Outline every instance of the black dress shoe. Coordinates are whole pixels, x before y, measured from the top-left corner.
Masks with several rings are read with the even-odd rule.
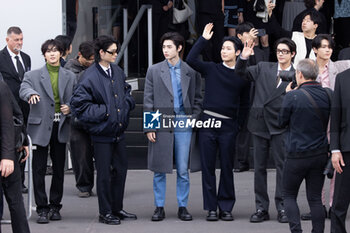
[[[38,215],[37,223],[40,224],[45,224],[49,223],[48,214],[48,212],[44,211],[43,212],[39,212]]]
[[[23,183],[22,185],[22,193],[24,194],[28,193],[28,189]]]
[[[264,210],[258,209],[256,213],[253,214],[250,218],[250,222],[255,223],[262,222],[266,220],[269,220],[270,218],[268,212]]]
[[[220,211],[219,216],[220,219],[224,221],[233,221],[234,219],[232,213],[227,211]]]
[[[129,213],[123,210],[121,210],[115,213],[112,213],[116,216],[120,218],[120,220],[136,220],[137,218],[137,216],[135,214]]]
[[[62,219],[61,214],[60,216],[59,208],[53,207],[51,208],[50,209],[50,210],[48,214],[50,220],[57,221]]]
[[[234,172],[241,173],[239,172],[249,171],[249,166],[239,166],[238,168],[234,169]]]
[[[186,207],[179,207],[178,212],[178,218],[183,221],[191,221],[192,219],[192,215],[187,211]]]
[[[300,220],[307,221],[311,220],[311,212],[309,212],[307,213],[301,214],[300,218],[302,219]]]
[[[165,212],[163,207],[156,207],[156,208],[153,215],[151,219],[153,221],[162,221],[165,217]]]
[[[206,219],[208,221],[217,221],[218,219],[217,212],[215,211],[208,211],[208,213]]]
[[[278,222],[283,223],[288,223],[288,218],[284,210],[282,210],[278,211],[278,213],[277,218]]]
[[[103,223],[111,225],[119,225],[120,223],[120,219],[112,214],[101,215],[100,213],[99,218],[99,222],[102,223]]]

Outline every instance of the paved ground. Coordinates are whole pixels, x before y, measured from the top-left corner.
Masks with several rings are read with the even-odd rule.
[[[289,232],[288,224],[281,224],[276,221],[276,212],[273,201],[270,207],[270,212],[271,220],[266,222],[253,224],[249,222],[250,215],[255,211],[255,207],[253,189],[253,171],[235,174],[236,199],[237,199],[233,212],[235,221],[231,222],[209,222],[205,221],[206,212],[202,208],[201,180],[200,173],[191,174],[191,189],[188,209],[192,213],[194,220],[190,222],[183,222],[178,220],[176,214],[177,210],[176,195],[175,175],[169,175],[167,185],[167,197],[165,209],[166,213],[166,219],[161,222],[151,222],[150,218],[153,212],[152,173],[148,171],[140,170],[133,170],[128,173],[124,203],[125,210],[137,214],[139,220],[133,221],[123,221],[121,225],[117,226],[111,226],[98,223],[98,205],[96,196],[86,199],[78,198],[76,189],[74,185],[74,176],[71,174],[66,174],[65,179],[65,185],[63,203],[63,208],[61,213],[63,217],[62,221],[52,222],[45,225],[40,225],[35,222],[36,218],[35,211],[29,222],[32,233],[61,233],[65,232],[74,233],[107,233],[111,232],[126,233],[180,233],[217,233],[280,233]],[[301,212],[308,211],[305,195],[304,183],[301,188],[298,201]],[[268,173],[268,180],[270,197],[273,197],[274,187],[275,171],[271,169]],[[311,232],[311,222],[302,222],[303,226],[304,232]],[[8,233],[12,232],[10,225],[2,225],[2,231]],[[330,221],[326,219],[326,227],[325,232],[329,232]],[[347,228],[350,229],[350,220],[348,216],[347,224]],[[47,184],[52,177],[47,176]],[[9,218],[6,210],[4,218]],[[325,187],[329,187],[328,180]]]

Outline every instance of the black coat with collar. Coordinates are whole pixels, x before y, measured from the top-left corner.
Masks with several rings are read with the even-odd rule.
[[[19,98],[19,91],[22,80],[19,77],[10,55],[7,49],[6,45],[3,50],[0,51],[0,72],[2,75],[5,82],[6,82],[14,96],[21,109],[24,114],[25,120],[26,120],[28,112],[29,112],[29,108],[28,104]],[[26,72],[31,70],[31,61],[30,56],[23,52],[20,52],[24,65],[24,71]]]
[[[342,152],[350,152],[350,99],[350,93],[348,89],[350,85],[350,78],[349,80],[350,73],[350,69],[340,73],[336,76],[335,87],[332,102],[331,116],[330,131],[330,149],[333,150],[339,149]]]
[[[258,65],[247,67],[247,60],[243,60],[239,58],[236,64],[236,71],[241,77],[246,79],[255,83],[254,99],[252,105],[249,116],[248,125],[248,129],[252,134],[269,139],[273,135],[278,135],[283,133],[286,129],[284,128],[280,128],[278,124],[278,118],[280,109],[282,105],[284,94],[285,96],[285,89],[288,84],[287,82],[282,82],[276,89],[277,81],[278,63],[266,62],[260,62]],[[294,70],[293,66],[290,70]]]

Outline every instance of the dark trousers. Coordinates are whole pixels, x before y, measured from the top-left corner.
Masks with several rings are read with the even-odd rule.
[[[202,169],[202,183],[204,207],[205,210],[217,210],[217,206],[222,211],[227,211],[231,212],[235,203],[235,195],[233,174],[233,170],[235,147],[235,140],[238,129],[236,120],[222,120],[222,125],[221,129],[199,129],[199,135],[200,153]],[[216,156],[219,150],[220,167],[221,169],[218,193],[216,191],[216,176],[215,172]],[[210,115],[203,114],[202,119],[204,121],[210,118]]]
[[[287,217],[288,217],[290,229],[292,233],[300,233],[302,232],[300,220],[300,212],[296,201],[301,183],[305,178],[307,199],[310,207],[312,219],[312,227],[313,225],[312,233],[324,233],[325,217],[325,213],[322,204],[321,196],[324,179],[323,171],[327,161],[327,152],[319,155],[311,157],[294,159],[287,159],[285,162],[283,172],[283,189],[284,205]]]
[[[91,192],[94,185],[94,177],[93,154],[93,149],[90,135],[85,132],[84,130],[76,128],[75,126],[71,126],[70,140],[71,156],[74,173],[75,174],[76,186],[80,192]]]
[[[50,189],[50,197],[49,201],[50,205],[56,208],[62,208],[61,202],[63,194],[64,170],[65,160],[66,144],[58,142],[58,123],[54,122],[51,136],[50,141],[48,146],[44,147],[37,145],[37,149],[33,151],[33,159],[32,163],[33,175],[34,192],[35,200],[37,207],[37,212],[48,211],[49,207],[48,204],[48,200],[45,188],[45,177],[47,164],[48,152],[50,146],[50,152],[49,152],[52,163],[53,172]]]
[[[254,176],[254,187],[256,203],[256,209],[259,209],[268,211],[269,207],[269,199],[267,189],[267,164],[269,156],[269,150],[271,146],[271,153],[273,157],[276,169],[276,179],[275,202],[277,211],[284,209],[283,205],[282,192],[282,177],[283,165],[285,158],[285,149],[283,139],[283,134],[279,135],[272,135],[270,139],[266,139],[257,135],[253,135],[254,155],[254,167],[255,171]]]
[[[248,131],[247,126],[247,120],[246,120],[242,128],[237,135],[236,144],[236,155],[239,163],[239,167],[249,167],[250,144],[251,138],[251,133]]]
[[[216,63],[222,62],[220,53],[222,45],[222,40],[225,34],[224,27],[224,15],[221,11],[219,14],[215,14],[201,13],[198,14],[198,23],[199,29],[198,31],[201,35],[204,29],[205,25],[209,23],[213,23],[214,24],[213,31],[214,32],[213,36],[209,42],[208,46],[205,47],[202,53],[203,55],[203,59],[206,61],[213,61]]]
[[[109,143],[93,142],[95,161],[96,168],[97,172],[97,178],[96,182],[98,199],[99,207],[99,213],[103,215],[116,212],[123,209],[123,200],[128,163],[127,159],[125,145],[126,147],[125,141],[121,139],[121,141],[113,143]]]
[[[346,233],[346,226],[345,222],[350,202],[350,152],[343,152],[342,154],[345,163],[345,167],[342,167],[343,172],[341,174],[337,173],[335,179],[335,186],[332,206],[331,217],[331,233]]]
[[[9,176],[5,178],[1,176],[1,181],[3,192],[7,201],[10,212],[11,220],[12,232],[17,233],[28,233],[30,232],[27,220],[23,201],[22,192],[22,185],[21,178],[20,165],[14,160],[14,172]],[[0,231],[1,233],[1,228]]]

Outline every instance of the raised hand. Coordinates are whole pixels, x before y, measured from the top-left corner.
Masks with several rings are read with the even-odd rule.
[[[213,33],[212,29],[214,25],[212,24],[214,23],[209,23],[207,24],[206,24],[205,28],[204,28],[202,36],[207,40],[210,40],[213,35]]]
[[[250,39],[253,40],[256,38],[257,38],[258,32],[258,30],[254,28],[252,28],[249,32]]]
[[[241,53],[242,58],[244,59],[248,59],[250,55],[251,55],[255,52],[254,51],[253,49],[255,44],[253,40],[249,40],[245,42],[244,43],[244,47]]]

